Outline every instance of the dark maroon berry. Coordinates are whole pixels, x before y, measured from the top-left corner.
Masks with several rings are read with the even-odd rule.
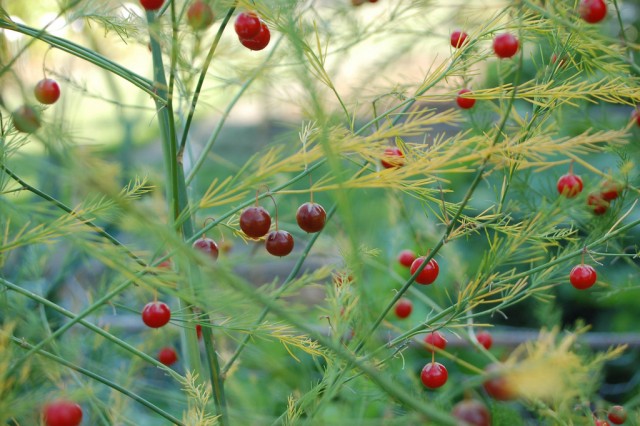
[[[326,210],[319,204],[310,202],[306,202],[299,207],[296,215],[297,223],[301,229],[309,233],[313,233],[318,232],[323,229],[326,219]]]
[[[266,238],[265,246],[268,252],[273,255],[282,257],[288,255],[292,251],[294,246],[294,242],[293,238],[290,233],[280,230],[272,231]]]
[[[209,238],[203,237],[198,239],[193,243],[193,247],[205,254],[211,257],[214,261],[218,259],[219,254],[219,250],[218,246],[215,241]]]
[[[271,218],[268,212],[263,208],[259,206],[254,206],[248,208],[243,211],[240,217],[240,227],[247,236],[251,238],[260,238],[268,233],[271,225]]]

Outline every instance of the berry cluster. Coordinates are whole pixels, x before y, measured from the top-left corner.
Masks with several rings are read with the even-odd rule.
[[[270,38],[270,31],[265,22],[260,19],[254,12],[243,12],[238,15],[234,24],[234,28],[241,44],[251,50],[258,51],[263,50],[269,44]]]
[[[23,133],[33,133],[39,129],[41,125],[40,112],[32,106],[28,105],[24,105],[13,111],[12,116],[13,123],[16,130]],[[51,105],[57,102],[60,97],[61,93],[59,84],[55,80],[48,78],[44,78],[38,82],[34,88],[34,94],[36,99],[42,104],[47,105]]]
[[[587,205],[595,215],[602,215],[606,213],[612,201],[618,198],[623,188],[619,183],[610,180],[602,183],[599,191],[590,193],[587,198]],[[560,177],[557,183],[557,189],[559,194],[568,198],[574,198],[583,191],[583,182],[580,176],[574,174],[571,167],[568,173]]]

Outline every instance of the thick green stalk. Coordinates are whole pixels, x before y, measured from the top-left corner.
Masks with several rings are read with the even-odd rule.
[[[149,401],[124,387],[112,381],[89,370],[72,363],[58,356],[43,350],[36,350],[38,354],[54,361],[62,365],[80,373],[117,391],[146,407],[160,416],[170,421],[175,425],[184,426],[183,422],[166,412]],[[20,347],[32,350],[34,347],[23,339],[19,339],[11,335],[11,341]]]

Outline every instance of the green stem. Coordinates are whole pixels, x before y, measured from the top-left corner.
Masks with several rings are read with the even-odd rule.
[[[185,148],[187,139],[195,111],[204,82],[210,65],[224,30],[235,10],[235,4],[228,11],[217,32],[214,40],[203,65],[193,96],[183,131],[179,149],[179,156],[181,157]],[[206,149],[204,153],[209,152]],[[192,179],[188,179],[189,182]]]
[[[186,426],[182,422],[173,416],[142,397],[122,386],[112,381],[89,370],[72,363],[58,356],[43,350],[36,350],[38,354],[54,361],[62,365],[78,372],[111,388],[134,400],[164,418],[179,426]],[[11,335],[11,341],[22,348],[33,350],[34,346],[28,343],[23,339],[19,339]]]

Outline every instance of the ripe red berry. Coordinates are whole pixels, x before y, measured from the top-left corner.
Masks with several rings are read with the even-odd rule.
[[[450,42],[451,46],[455,48],[459,48],[463,46],[467,41],[468,37],[467,33],[464,32],[459,30],[455,30],[457,31],[452,32],[450,38]]]
[[[400,167],[404,165],[404,156],[402,152],[399,148],[395,147],[390,147],[385,149],[382,160],[381,161],[381,165],[385,168],[389,168]]]
[[[178,358],[176,351],[171,347],[163,347],[158,353],[158,361],[167,366],[169,366],[177,362]]]
[[[484,404],[476,400],[469,399],[461,401],[454,406],[452,412],[452,416],[464,422],[465,425],[474,426],[491,426],[491,419],[490,412]]]
[[[271,218],[268,212],[263,207],[257,206],[247,208],[243,211],[240,217],[239,223],[242,230],[248,237],[256,239],[262,237],[268,233],[271,225]]]
[[[607,8],[606,3],[602,0],[581,0],[578,10],[580,15],[582,19],[588,23],[594,24],[599,22],[603,20],[606,16],[607,12]]]
[[[206,3],[200,0],[196,0],[189,8],[187,11],[187,23],[193,30],[198,31],[204,30],[213,24],[215,17],[213,12],[210,6]]]
[[[640,109],[638,108],[636,108],[631,114],[632,121],[635,121],[638,126],[640,126]]]
[[[427,285],[432,283],[436,280],[439,273],[439,265],[435,259],[431,259],[425,267],[416,278],[415,281],[419,284]],[[419,257],[411,264],[410,271],[413,276],[424,261],[426,257]]]
[[[504,376],[499,375],[495,376],[496,373],[500,371],[501,366],[498,364],[491,364],[485,368],[485,372],[492,377],[484,382],[483,386],[489,396],[497,400],[504,401],[515,399],[515,393]]]
[[[75,403],[70,401],[58,400],[45,405],[43,412],[44,419],[46,426],[78,426],[82,421],[83,413],[81,407]]]
[[[472,93],[472,91],[466,88],[459,91],[457,96],[456,101],[459,107],[463,109],[471,109],[475,104],[476,100],[471,98],[464,97],[460,96],[467,93]]]
[[[400,252],[398,256],[398,261],[401,265],[409,268],[417,256],[416,255],[412,250],[405,249]]]
[[[479,343],[486,349],[488,350],[492,347],[493,341],[491,334],[487,331],[480,331],[480,332],[476,334],[476,338]]]
[[[395,308],[395,313],[397,317],[402,319],[407,318],[411,314],[413,306],[411,301],[407,299],[403,298],[402,298],[396,303]]]
[[[218,246],[215,241],[209,238],[203,237],[194,241],[193,246],[194,248],[211,257],[214,261],[218,259],[219,254],[219,250]]]
[[[169,307],[165,303],[156,301],[148,303],[143,309],[142,314],[142,319],[144,323],[148,326],[152,328],[158,328],[163,326],[167,324],[171,317],[171,312]]]
[[[571,172],[562,176],[561,176],[557,182],[557,189],[559,194],[564,196],[568,198],[573,198],[580,194],[583,188],[583,181],[579,176],[574,174]]]
[[[196,324],[195,330],[196,329],[197,338],[200,339],[202,338],[202,326],[200,324]]]
[[[255,13],[251,12],[241,12],[237,17],[235,21],[234,26],[235,31],[239,38],[252,38],[258,35],[261,25],[261,21]]]
[[[154,11],[160,9],[164,2],[164,0],[140,0],[140,2],[144,9],[148,11]]]
[[[622,189],[622,185],[612,181],[607,181],[602,184],[602,188],[600,194],[601,198],[606,201],[611,201],[619,197],[619,195]]]
[[[270,31],[266,24],[261,21],[260,24],[260,29],[256,36],[250,38],[246,38],[240,37],[239,39],[242,45],[253,51],[258,51],[262,50],[268,46],[270,39]]]
[[[496,55],[500,58],[510,58],[514,56],[517,52],[519,47],[519,42],[517,38],[513,35],[509,33],[504,33],[495,37],[493,41],[493,48]]]
[[[608,414],[608,418],[611,423],[618,425],[622,424],[626,421],[627,417],[627,413],[624,407],[619,405],[615,405],[609,408]]]
[[[265,246],[268,252],[273,255],[281,257],[288,255],[292,251],[294,246],[294,242],[293,238],[290,233],[285,231],[279,230],[277,231],[272,231],[267,237],[265,242]]]
[[[597,193],[593,193],[588,196],[587,201],[588,206],[590,207],[595,215],[602,215],[606,213],[610,204],[608,201],[604,200],[601,194]]]
[[[316,203],[306,202],[299,207],[296,215],[297,223],[301,229],[309,233],[313,233],[318,232],[323,229],[326,221],[326,211],[321,205]]]
[[[33,107],[25,105],[19,108],[12,113],[12,117],[14,126],[19,132],[28,133],[32,133],[36,131],[40,126],[40,118],[39,114]]]
[[[34,94],[36,98],[40,103],[45,104],[53,104],[59,99],[60,95],[60,88],[58,84],[55,80],[46,78],[38,82],[34,89]]]
[[[424,385],[429,388],[433,389],[438,388],[444,385],[448,378],[448,374],[447,370],[444,365],[437,362],[432,362],[425,365],[422,370],[421,375],[421,379]]]
[[[584,264],[580,264],[575,266],[570,273],[570,281],[573,286],[577,289],[582,290],[587,289],[594,285],[597,279],[597,275],[595,270],[592,266]]]
[[[445,350],[447,343],[447,341],[441,333],[437,331],[429,333],[425,336],[424,341],[427,346],[427,349],[434,351],[434,347],[441,349],[441,350]]]

